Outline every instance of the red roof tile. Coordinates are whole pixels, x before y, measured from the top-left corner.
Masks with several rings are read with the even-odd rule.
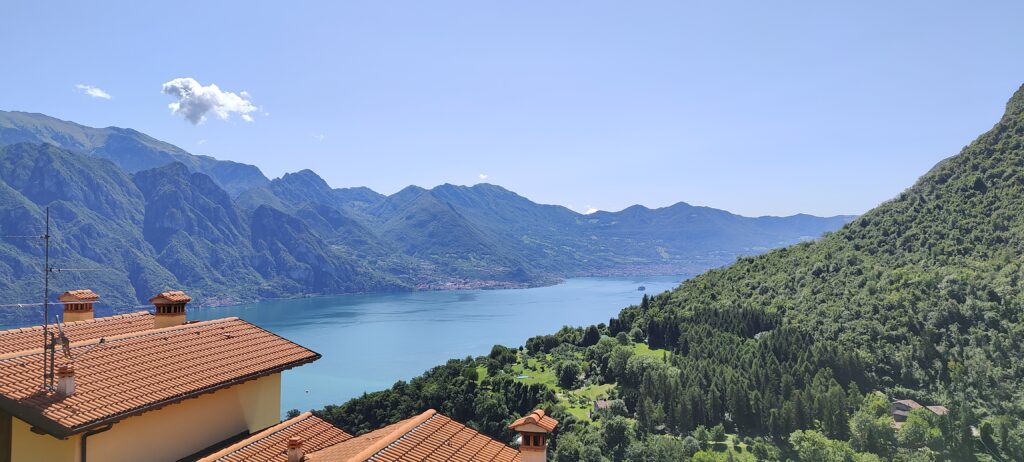
[[[79,342],[120,335],[152,329],[154,325],[153,314],[144,311],[133,313],[66,323],[62,325],[66,336],[73,342]],[[0,331],[0,355],[43,348],[43,327],[39,326]],[[51,331],[56,331],[56,325],[50,325]]]
[[[444,461],[520,462],[520,456],[518,451],[445,416],[438,414],[433,409],[419,415],[313,453],[307,453],[306,460],[310,462],[340,462],[395,461],[411,462]]]
[[[537,409],[531,413],[513,422],[508,428],[514,430],[518,427],[525,425],[536,425],[549,432],[553,431],[559,423],[557,420],[545,415],[545,411],[541,409]]]
[[[75,360],[75,394],[65,397],[41,390],[43,351],[23,352],[0,357],[0,408],[58,437],[69,435],[182,400],[319,359],[318,354],[237,318],[227,318],[108,337],[104,343],[94,340],[72,343],[72,351],[79,356]]]
[[[75,290],[67,291],[57,298],[62,302],[78,302],[95,301],[99,300],[99,296],[91,290],[87,289],[82,289],[80,290]]]
[[[300,437],[303,441],[303,450],[308,453],[351,439],[351,435],[323,420],[318,418],[307,412],[260,432],[210,455],[197,460],[197,462],[287,462],[286,450],[288,439]]]
[[[150,303],[185,303],[190,302],[192,298],[182,291],[165,291],[149,299]]]

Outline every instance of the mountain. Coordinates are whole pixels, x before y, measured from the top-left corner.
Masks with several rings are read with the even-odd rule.
[[[714,209],[683,204],[656,210],[635,206],[619,212],[600,212],[586,216],[561,206],[538,204],[496,185],[458,186],[447,184],[428,189],[412,185],[386,197],[366,188],[332,189],[312,171],[305,170],[273,180],[270,185],[243,192],[238,199],[250,208],[260,205],[302,210],[311,204],[336,210],[347,220],[357,221],[377,236],[382,247],[399,249],[402,255],[412,258],[414,276],[408,282],[424,287],[423,280],[450,279],[456,284],[476,280],[493,286],[554,280],[550,277],[603,274],[628,275],[654,273],[669,274],[692,273],[731,262],[737,257],[819,236],[848,222],[851,216],[823,218],[807,216],[747,218]]]
[[[223,303],[313,293],[337,293],[403,289],[401,282],[370,267],[359,257],[326,242],[298,218],[264,206],[253,214],[238,207],[228,193],[205,174],[193,172],[177,162],[130,175],[107,159],[67,151],[49,144],[21,143],[0,147],[0,234],[7,236],[37,236],[43,234],[44,208],[50,207],[53,232],[51,259],[56,267],[66,269],[53,274],[54,287],[90,287],[103,295],[103,304],[130,310],[161,290],[186,287],[201,303]],[[5,237],[0,244],[0,286],[8,300],[26,302],[38,299],[42,253],[40,242],[36,238]]]
[[[139,172],[134,175],[133,181],[145,200],[142,233],[157,255],[157,260],[186,287],[198,287],[259,286],[261,276],[248,264],[253,251],[249,241],[248,218],[235,206],[228,194],[204,174],[190,172],[182,163],[172,163],[165,166]]]
[[[203,173],[215,180],[221,187],[233,194],[270,182],[256,166],[219,160],[206,156],[193,155],[176,146],[153,138],[135,130],[115,127],[99,128],[88,127],[41,114],[12,111],[0,111],[0,146],[23,142],[51,144],[73,152],[109,159],[128,173],[133,173],[176,162],[184,164],[192,171]]]
[[[144,295],[164,286],[171,287],[176,283],[175,277],[156,261],[157,255],[143,235],[145,199],[128,174],[106,159],[78,155],[52,146],[21,143],[0,148],[0,179],[4,184],[3,210],[0,214],[0,232],[4,235],[43,235],[44,206],[50,206],[54,238],[50,256],[57,267],[93,270],[89,272],[68,272],[55,274],[55,284],[68,285],[89,281],[89,286],[104,294],[104,300],[126,306],[135,306]],[[28,301],[38,299],[42,249],[38,239],[6,238],[1,263],[5,267],[2,287],[9,300]]]
[[[1020,359],[1024,343],[1021,327],[1024,323],[1024,253],[1024,85],[1012,96],[1000,121],[956,155],[939,163],[904,192],[821,239],[743,259],[726,268],[713,270],[685,282],[675,290],[652,299],[646,307],[631,307],[622,313],[623,329],[640,328],[649,333],[684,326],[694,314],[711,310],[720,313],[757,312],[775,316],[796,335],[805,335],[853,353],[866,372],[866,383],[896,397],[912,398],[924,403],[941,403],[953,409],[954,422],[965,432],[983,420],[1024,432],[1024,363]],[[682,346],[670,335],[657,342],[674,351]],[[970,432],[949,438],[970,438]]]
[[[333,188],[312,170],[303,170],[268,181],[256,167],[198,156],[125,127],[91,128],[39,114],[0,111],[0,181],[0,235],[39,234],[45,206],[53,211],[56,262],[102,271],[65,274],[61,287],[77,280],[104,293],[104,301],[118,306],[135,306],[160,288],[187,288],[202,303],[229,303],[266,297],[413,289],[525,287],[553,283],[561,278],[582,275],[691,274],[775,247],[815,237],[848,222],[852,217],[742,217],[718,210],[681,204],[653,210],[637,206],[621,211],[583,215],[560,206],[538,204],[496,185],[411,187],[386,196],[364,187]],[[8,237],[0,242],[4,266],[0,266],[0,285],[11,299],[32,300],[39,255],[37,244]]]

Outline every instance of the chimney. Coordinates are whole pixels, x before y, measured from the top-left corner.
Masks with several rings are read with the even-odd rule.
[[[85,320],[90,320],[94,318],[93,304],[99,299],[99,295],[88,289],[72,290],[64,293],[57,299],[64,304],[63,319],[64,322],[71,322]]]
[[[57,386],[56,393],[64,397],[71,396],[75,391],[75,386],[74,367],[70,364],[66,364],[58,366],[57,371],[58,382]]]
[[[155,307],[155,313],[154,328],[159,328],[185,324],[186,314],[185,305],[193,299],[182,291],[165,291],[151,298],[150,301]]]
[[[546,462],[548,441],[550,434],[558,425],[558,421],[546,415],[544,410],[538,409],[512,423],[508,428],[520,434],[520,458],[522,462]]]
[[[303,439],[298,437],[290,437],[287,442],[287,462],[301,462],[304,460]]]

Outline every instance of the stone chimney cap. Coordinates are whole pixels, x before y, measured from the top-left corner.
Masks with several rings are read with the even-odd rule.
[[[148,300],[152,303],[188,303],[193,299],[184,292],[179,290],[180,291],[166,291],[156,295]]]
[[[300,448],[304,445],[304,440],[299,437],[290,437],[287,442],[287,449],[295,449]]]
[[[78,290],[72,290],[64,292],[63,294],[58,297],[59,301],[68,303],[83,302],[94,302],[99,300],[99,295],[88,289],[82,289]]]
[[[66,377],[74,375],[74,366],[71,364],[64,364],[57,367],[57,377]]]

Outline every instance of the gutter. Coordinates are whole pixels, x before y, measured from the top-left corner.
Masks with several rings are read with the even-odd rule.
[[[87,462],[87,441],[88,437],[94,435],[108,431],[114,427],[112,423],[104,426],[104,427],[88,431],[83,434],[81,438],[80,449],[80,457],[79,462]]]

